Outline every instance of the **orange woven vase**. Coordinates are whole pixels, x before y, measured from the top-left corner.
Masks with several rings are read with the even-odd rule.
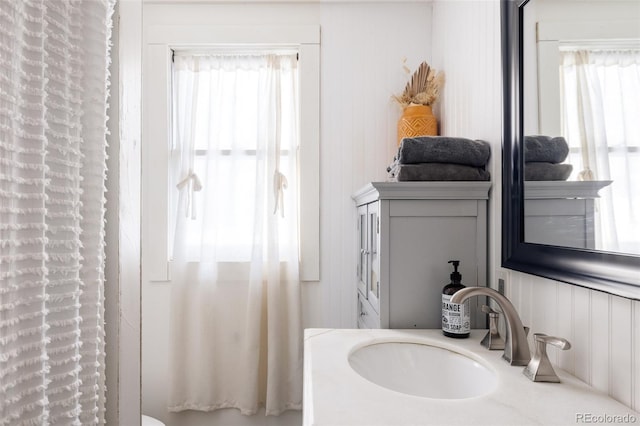
[[[430,106],[422,105],[412,105],[405,108],[398,122],[398,146],[404,137],[429,136],[434,136],[438,135],[437,121]]]

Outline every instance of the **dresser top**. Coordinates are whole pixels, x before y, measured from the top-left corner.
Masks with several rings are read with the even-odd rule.
[[[422,181],[418,182],[371,182],[367,184],[354,193],[352,197],[358,205],[364,204],[377,200],[451,200],[461,199],[468,200],[472,199],[485,200],[489,199],[489,193],[491,186],[491,182],[451,181]]]
[[[600,181],[528,181],[524,182],[525,194],[525,199],[560,199],[583,198],[599,198],[598,191],[606,187],[613,182],[610,180],[604,180]]]

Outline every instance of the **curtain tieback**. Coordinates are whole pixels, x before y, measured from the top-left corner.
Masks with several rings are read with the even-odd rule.
[[[187,202],[185,214],[187,217],[191,216],[191,219],[196,220],[196,210],[194,193],[202,190],[203,187],[200,178],[190,169],[186,177],[181,180],[176,186],[178,190],[182,190],[185,186],[189,185],[189,190],[187,193]]]
[[[581,171],[578,175],[578,180],[583,181],[591,181],[595,180],[595,177],[593,171],[588,167],[585,168],[585,169]]]
[[[275,204],[274,213],[275,215],[279,209],[283,218],[284,216],[284,191],[288,186],[288,182],[286,177],[277,169],[274,173],[274,186]]]

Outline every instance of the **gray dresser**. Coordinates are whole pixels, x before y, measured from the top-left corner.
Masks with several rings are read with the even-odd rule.
[[[613,181],[527,181],[524,186],[525,192],[525,242],[576,248],[595,249],[595,200],[599,198],[599,191],[610,185]]]
[[[357,261],[356,276],[358,297],[357,308],[359,328],[441,328],[441,294],[443,286],[447,284],[452,270],[449,260],[461,260],[462,284],[469,286],[487,286],[487,204],[491,182],[371,182],[353,194],[357,212],[356,228],[357,234]],[[485,328],[485,315],[479,309],[483,298],[472,298],[472,326]]]

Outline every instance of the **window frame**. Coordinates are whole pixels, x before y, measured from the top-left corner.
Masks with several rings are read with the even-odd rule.
[[[171,61],[174,50],[220,49],[273,48],[295,48],[299,54],[300,111],[299,170],[300,185],[299,194],[300,281],[319,281],[319,166],[320,112],[320,29],[319,25],[245,26],[201,26],[157,25],[148,27],[145,33],[143,66],[142,198],[143,217],[150,219],[142,223],[143,279],[162,282],[171,280],[170,238],[169,186],[168,177],[171,136]],[[145,216],[146,211],[154,213]]]

